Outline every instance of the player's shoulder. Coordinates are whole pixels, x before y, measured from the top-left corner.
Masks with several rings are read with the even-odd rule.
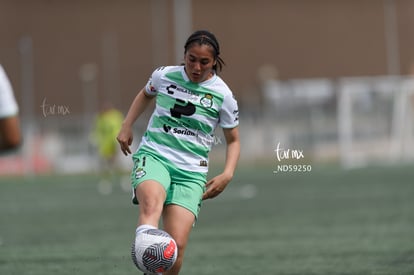
[[[227,84],[219,75],[215,75],[213,81],[211,81],[210,86],[211,89],[219,93],[225,97],[228,96],[232,96],[233,94],[232,90],[231,89]]]
[[[156,75],[164,75],[172,72],[179,71],[181,70],[182,66],[161,66],[157,68],[153,71],[153,76]]]
[[[157,68],[153,71],[153,72],[151,76],[152,83],[157,86],[158,85],[164,81],[167,77],[166,76],[171,74],[172,73],[178,72],[181,70],[181,66],[162,66]]]

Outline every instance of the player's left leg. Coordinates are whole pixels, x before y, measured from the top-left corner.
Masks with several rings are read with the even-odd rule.
[[[183,261],[184,254],[187,244],[189,236],[195,220],[195,217],[193,213],[187,209],[181,206],[173,204],[165,205],[163,212],[163,220],[164,230],[170,234],[177,243],[178,251],[178,256],[173,268],[163,274],[171,275],[175,275],[179,274]]]

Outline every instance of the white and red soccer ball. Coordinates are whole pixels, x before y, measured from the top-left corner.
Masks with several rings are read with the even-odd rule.
[[[149,274],[155,274],[164,272],[170,269],[174,264],[177,258],[178,250],[175,240],[165,231],[158,229],[147,229],[137,235],[132,247],[132,259],[137,268],[143,272]]]

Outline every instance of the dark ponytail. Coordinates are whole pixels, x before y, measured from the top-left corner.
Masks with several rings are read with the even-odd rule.
[[[212,67],[216,71],[221,71],[223,67],[225,64],[223,60],[221,59],[220,54],[220,47],[218,42],[215,36],[211,32],[204,30],[199,30],[191,34],[187,40],[184,46],[185,51],[183,52],[186,53],[187,51],[194,43],[198,43],[200,45],[210,45],[213,49],[213,54],[215,61],[216,59],[216,64]]]

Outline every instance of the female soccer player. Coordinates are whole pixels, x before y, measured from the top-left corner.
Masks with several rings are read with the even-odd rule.
[[[222,192],[233,177],[240,152],[240,145],[238,127],[238,108],[237,103],[230,89],[216,73],[221,70],[224,63],[220,56],[220,48],[216,37],[210,32],[202,30],[193,33],[187,40],[184,47],[184,64],[180,66],[169,66],[156,69],[146,85],[136,96],[127,114],[117,139],[125,156],[131,153],[130,146],[132,142],[132,125],[155,97],[156,103],[146,131],[137,150],[133,155],[134,167],[131,175],[134,192],[133,202],[139,205],[139,216],[136,234],[148,228],[157,228],[162,216],[164,228],[174,239],[178,247],[178,258],[172,269],[164,274],[178,274],[182,265],[184,253],[191,229],[197,217],[202,200],[214,198]],[[208,154],[214,142],[214,130],[218,125],[223,129],[226,145],[226,160],[222,173],[207,181],[208,163]]]

